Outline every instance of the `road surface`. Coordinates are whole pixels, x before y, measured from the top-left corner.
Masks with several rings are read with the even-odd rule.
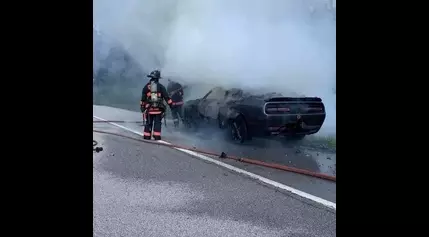
[[[175,130],[170,122],[166,127],[163,126],[162,136],[163,140],[180,145],[187,146],[220,153],[225,152],[231,155],[256,159],[264,161],[285,164],[289,166],[301,168],[323,173],[334,174],[333,170],[328,167],[335,167],[336,161],[336,155],[332,153],[299,147],[275,141],[256,139],[251,144],[243,145],[239,145],[223,142],[220,134],[215,130],[207,132],[203,131],[197,134],[193,134]],[[336,202],[336,184],[332,182],[287,172],[242,163],[226,159],[221,161],[231,165],[270,179],[322,198],[332,202]],[[103,106],[93,106],[93,115],[109,120],[114,120],[137,121],[141,120],[141,113],[126,110]],[[143,128],[140,124],[130,123],[122,124],[119,124],[135,131],[142,132]],[[128,132],[128,135],[133,134]]]
[[[94,133],[94,137],[105,150],[93,155],[94,236],[206,236],[247,236],[336,236],[336,216],[335,211],[312,202],[306,201],[225,169],[203,161],[171,148],[147,144],[119,137]],[[130,135],[123,130],[108,124],[95,124],[96,129]]]

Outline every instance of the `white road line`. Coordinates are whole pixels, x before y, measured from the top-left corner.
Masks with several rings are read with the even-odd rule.
[[[192,151],[180,148],[173,148],[175,149],[201,159],[217,165],[228,169],[238,173],[243,174],[260,181],[267,184],[290,192],[323,205],[329,208],[336,210],[336,203],[331,202],[329,201],[313,195],[299,190],[291,187],[269,179],[253,173],[244,170],[225,163],[206,156]],[[139,132],[134,130],[112,122],[107,122],[110,124],[118,127],[130,132],[138,135],[143,136],[143,134]],[[104,121],[108,121],[96,116],[92,116],[95,118]],[[167,144],[172,144],[161,140],[157,142]]]

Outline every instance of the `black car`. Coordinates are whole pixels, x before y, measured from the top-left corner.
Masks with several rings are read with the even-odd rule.
[[[184,109],[184,116],[186,124],[190,127],[197,127],[202,123],[216,124],[221,129],[228,129],[231,133],[231,138],[241,143],[254,137],[278,135],[284,136],[295,139],[301,139],[308,135],[313,134],[318,132],[323,124],[326,116],[324,104],[320,98],[316,97],[285,97],[280,94],[274,93],[259,95],[247,93],[240,89],[235,88],[227,90],[221,87],[216,87],[211,90],[202,98],[185,102]]]

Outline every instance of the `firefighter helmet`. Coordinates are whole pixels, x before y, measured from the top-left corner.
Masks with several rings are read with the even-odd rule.
[[[152,79],[160,79],[161,77],[161,72],[159,70],[155,70],[153,71],[148,75],[146,76]]]

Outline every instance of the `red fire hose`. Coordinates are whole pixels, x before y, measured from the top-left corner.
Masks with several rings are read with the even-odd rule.
[[[329,175],[315,172],[303,169],[296,168],[284,165],[273,163],[269,163],[253,159],[236,157],[235,156],[227,155],[222,152],[221,154],[197,149],[178,145],[174,144],[168,144],[156,142],[157,141],[139,139],[124,135],[116,133],[109,132],[93,129],[93,132],[101,133],[106,134],[113,135],[141,142],[173,148],[185,149],[196,152],[202,154],[223,158],[231,159],[237,161],[252,164],[266,167],[300,174],[318,178],[331,181],[336,182],[336,177]],[[126,122],[124,121],[93,121],[96,122],[107,122],[105,123],[114,122]],[[138,121],[130,121],[136,123]]]

